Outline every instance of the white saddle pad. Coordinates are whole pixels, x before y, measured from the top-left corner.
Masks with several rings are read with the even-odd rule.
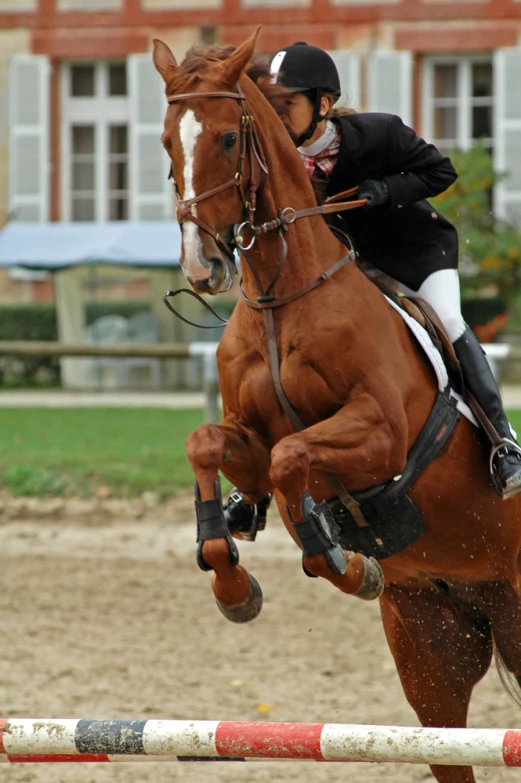
[[[439,390],[443,391],[449,382],[448,374],[440,352],[434,344],[427,330],[403,309],[387,296],[384,296],[388,302],[401,316],[419,343],[431,363],[436,375]],[[450,394],[457,400],[457,408],[463,415],[477,427],[479,427],[477,420],[469,407],[459,394],[451,388]]]

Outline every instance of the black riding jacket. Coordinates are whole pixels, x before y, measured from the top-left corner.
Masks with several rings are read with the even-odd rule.
[[[362,183],[365,179],[384,179],[389,188],[390,203],[367,210],[363,208],[341,213],[331,221],[348,234],[360,256],[366,259],[376,267],[414,290],[418,289],[427,277],[435,271],[458,267],[458,236],[455,227],[425,200],[446,190],[457,179],[457,174],[449,159],[420,137],[397,116],[380,113],[360,113],[340,117],[333,120],[341,127],[342,137],[337,161],[325,194],[330,196]]]

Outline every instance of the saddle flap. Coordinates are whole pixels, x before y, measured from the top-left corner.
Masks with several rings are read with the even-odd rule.
[[[399,297],[400,302],[406,311],[422,325],[426,330],[443,357],[452,385],[456,391],[463,394],[464,390],[464,385],[462,371],[452,343],[440,319],[430,304],[420,297],[409,298],[405,297]]]

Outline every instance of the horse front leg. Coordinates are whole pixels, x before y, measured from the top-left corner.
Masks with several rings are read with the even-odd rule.
[[[262,606],[262,591],[257,581],[239,563],[239,552],[225,521],[218,474],[219,469],[254,502],[271,490],[268,477],[269,453],[266,447],[254,433],[232,422],[226,420],[219,425],[208,424],[200,426],[187,439],[187,454],[195,475],[196,511],[198,526],[198,538],[197,563],[202,570],[213,570],[212,587],[219,610],[232,622],[247,622],[258,615]]]
[[[270,474],[273,485],[284,497],[286,504],[285,522],[293,537],[302,546],[304,571],[309,575],[323,577],[342,591],[366,599],[373,599],[381,594],[384,584],[382,568],[374,559],[343,550],[335,533],[335,524],[331,511],[322,498],[312,498],[309,488],[310,473],[313,468],[352,477],[359,485],[372,486],[375,475],[399,473],[405,463],[406,443],[400,448],[392,436],[390,427],[377,402],[369,394],[363,394],[328,419],[283,439],[272,449]]]

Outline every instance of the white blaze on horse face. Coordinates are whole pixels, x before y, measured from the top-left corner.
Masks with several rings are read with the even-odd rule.
[[[194,161],[197,139],[203,128],[202,124],[196,118],[194,113],[191,109],[187,109],[180,122],[180,136],[184,158],[184,201],[195,197],[193,178],[194,174]],[[185,265],[185,274],[192,280],[208,277],[208,271],[202,267],[202,244],[200,239],[198,226],[188,219],[182,225],[183,244]],[[194,214],[197,214],[197,207],[193,207]]]

